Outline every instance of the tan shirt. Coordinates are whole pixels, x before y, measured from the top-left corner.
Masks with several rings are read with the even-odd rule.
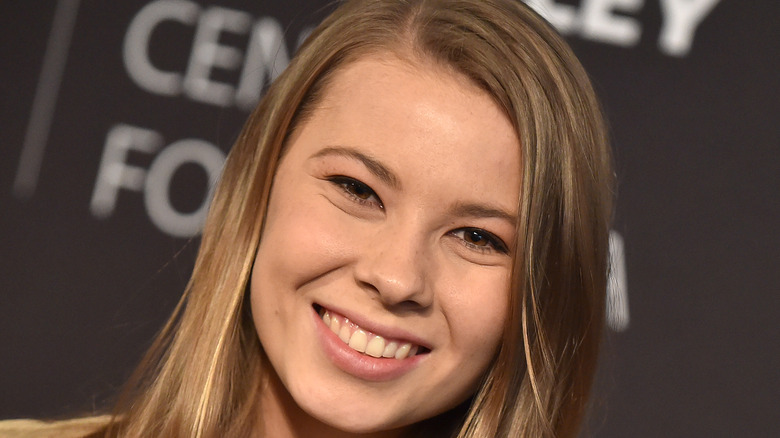
[[[25,419],[19,420],[6,420],[0,421],[0,438],[75,438],[82,437],[97,430],[100,427],[108,423],[111,417],[108,415],[100,416],[49,422]]]

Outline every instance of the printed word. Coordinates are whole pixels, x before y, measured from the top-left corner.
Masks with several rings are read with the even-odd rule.
[[[578,7],[568,4],[559,3],[553,0],[523,0],[564,34],[577,35],[585,39],[627,47],[636,45],[639,41],[642,28],[639,22],[627,14],[635,14],[640,11],[644,4],[644,0],[582,0]],[[658,41],[658,46],[661,51],[669,55],[682,57],[688,54],[692,45],[696,29],[720,0],[660,0],[662,15],[662,24]]]
[[[212,144],[198,139],[183,139],[164,147],[163,137],[155,131],[123,124],[113,126],[107,135],[95,186],[90,205],[90,211],[95,217],[106,218],[113,215],[120,189],[143,193],[146,211],[152,223],[162,231],[174,237],[191,237],[200,231],[208,209],[212,189],[216,184],[226,157],[221,150]],[[185,163],[193,163],[203,168],[208,176],[209,188],[204,195],[201,205],[194,212],[184,213],[176,210],[169,199],[171,181],[175,172]],[[127,164],[128,153],[132,151],[148,154],[157,154],[148,169]]]
[[[193,100],[223,107],[235,105],[246,110],[251,110],[260,99],[264,85],[274,80],[289,64],[289,54],[284,38],[284,29],[276,19],[267,16],[256,21],[246,12],[215,6],[204,8],[193,2],[185,0],[158,0],[145,5],[133,18],[126,33],[123,50],[123,60],[130,78],[142,89],[155,94],[167,96],[185,95]],[[185,72],[165,71],[151,63],[149,53],[155,29],[165,21],[196,27],[187,67]],[[226,33],[249,36],[249,42],[245,50],[219,43],[220,37]],[[237,85],[214,80],[211,75],[214,68],[241,73]],[[310,30],[306,30],[300,35],[299,42],[307,36]]]

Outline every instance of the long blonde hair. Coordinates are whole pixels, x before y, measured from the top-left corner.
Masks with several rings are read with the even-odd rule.
[[[611,159],[602,114],[586,74],[566,44],[547,23],[520,2],[509,0],[347,0],[316,29],[250,117],[228,158],[205,225],[194,273],[177,308],[127,386],[110,424],[95,436],[181,436],[194,437],[247,436],[258,426],[258,395],[268,366],[249,313],[247,286],[262,229],[274,173],[289,133],[305,120],[332,75],[343,65],[368,53],[383,51],[409,52],[441,62],[468,76],[498,103],[515,128],[523,151],[522,190],[518,205],[520,217],[508,321],[497,356],[462,415],[455,416],[452,426],[458,437],[576,437],[588,401],[601,335],[606,285],[609,223],[612,212],[612,178]]]

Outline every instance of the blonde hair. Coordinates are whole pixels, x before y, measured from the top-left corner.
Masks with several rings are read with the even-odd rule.
[[[609,223],[612,212],[612,180],[611,159],[601,112],[586,74],[566,44],[547,23],[520,2],[509,0],[358,0],[345,2],[316,29],[252,114],[228,158],[207,219],[194,272],[179,305],[128,384],[111,423],[95,436],[248,436],[258,425],[257,402],[267,364],[247,304],[247,286],[262,231],[271,185],[288,134],[307,117],[333,73],[347,63],[369,53],[388,51],[410,53],[440,62],[471,78],[497,102],[515,128],[523,151],[522,190],[518,205],[520,217],[509,316],[498,354],[464,413],[447,417],[458,437],[576,437],[587,404],[601,337],[607,269]]]

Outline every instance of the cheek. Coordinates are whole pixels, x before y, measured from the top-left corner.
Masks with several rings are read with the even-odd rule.
[[[281,190],[272,194],[265,226],[256,258],[253,277],[258,276],[265,278],[264,282],[281,283],[294,288],[300,287],[309,281],[343,264],[349,255],[350,234],[343,222],[338,220],[338,212],[323,196],[300,190]]]
[[[453,345],[464,354],[464,360],[470,368],[481,368],[480,372],[484,371],[492,359],[499,345],[508,316],[509,279],[505,272],[467,272],[457,277],[446,298],[446,312],[449,320]]]
[[[279,189],[273,191],[263,231],[252,271],[250,291],[250,303],[255,324],[260,340],[272,361],[285,357],[286,344],[283,340],[301,327],[298,322],[305,317],[305,303],[308,298],[306,292],[313,284],[327,280],[327,274],[346,264],[347,256],[344,226],[337,223],[332,207],[326,199],[298,186],[291,190],[286,190],[284,185],[278,184]],[[274,365],[278,370],[283,371],[284,367]]]

